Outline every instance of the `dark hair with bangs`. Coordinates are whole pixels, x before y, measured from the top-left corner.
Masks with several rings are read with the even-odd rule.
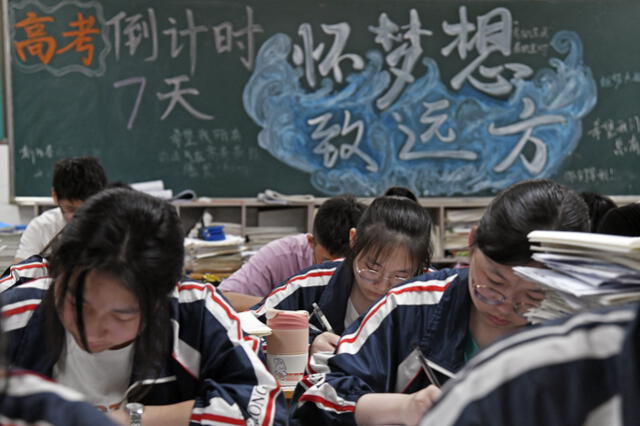
[[[518,182],[504,190],[493,199],[485,211],[476,231],[475,244],[483,253],[495,262],[507,265],[525,264],[530,262],[532,254],[527,236],[533,230],[550,230],[588,232],[590,228],[589,212],[586,204],[576,192],[564,186],[547,179],[535,179]]]
[[[417,203],[405,197],[388,196],[376,197],[363,214],[356,228],[356,235],[354,244],[345,260],[345,265],[351,269],[355,259],[362,253],[370,253],[373,257],[378,258],[401,247],[406,247],[414,267],[414,275],[420,274],[430,264],[432,255],[431,234],[432,221],[428,211]]]
[[[181,277],[184,257],[182,227],[175,208],[163,200],[135,191],[118,188],[102,191],[84,203],[54,243],[49,261],[51,274],[56,282],[48,290],[43,302],[48,319],[51,350],[50,354],[58,360],[64,347],[64,329],[58,317],[66,295],[70,292],[75,300],[77,323],[83,346],[87,348],[82,302],[86,276],[91,270],[108,275],[120,281],[125,288],[134,294],[139,304],[141,320],[139,334],[134,343],[136,365],[155,375],[160,367],[159,363],[170,350],[171,325],[169,314],[170,303],[169,297]]]
[[[92,157],[76,157],[74,158],[65,158],[60,160],[54,165],[53,174],[52,185],[58,200],[78,200],[83,201],[102,190],[107,186],[107,178],[104,169],[96,158]]]

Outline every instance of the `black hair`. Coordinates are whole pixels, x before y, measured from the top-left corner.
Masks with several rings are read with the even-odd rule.
[[[404,197],[388,196],[376,197],[363,214],[356,228],[355,242],[345,260],[345,265],[350,268],[359,254],[363,252],[370,253],[376,258],[382,257],[400,247],[406,247],[415,269],[413,276],[421,273],[425,267],[429,266],[432,254],[431,235],[432,221],[428,211],[417,203]]]
[[[105,172],[97,159],[93,157],[76,157],[62,159],[55,163],[53,174],[53,188],[58,200],[78,200],[83,201],[105,188],[107,184],[107,180]]]
[[[84,281],[89,272],[94,271],[109,275],[119,280],[123,286],[134,294],[139,304],[141,320],[139,334],[134,343],[136,363],[148,372],[157,373],[163,355],[170,353],[170,339],[172,331],[169,314],[169,297],[181,277],[184,257],[182,230],[179,218],[175,208],[167,202],[140,192],[119,188],[105,190],[87,200],[80,208],[52,246],[52,254],[49,260],[51,277],[56,281],[47,291],[43,303],[48,321],[51,347],[49,353],[57,362],[64,347],[64,330],[57,313],[61,310],[66,295],[71,294],[77,303],[76,319],[83,347],[87,348],[82,308]]]
[[[597,230],[598,233],[627,236],[640,236],[640,204],[636,203],[626,205],[609,210],[603,217]]]
[[[580,195],[586,203],[589,210],[591,225],[590,232],[596,232],[601,221],[605,214],[610,210],[617,207],[615,203],[611,198],[596,192],[581,192]]]
[[[404,197],[416,202],[418,201],[416,195],[409,189],[405,187],[401,186],[392,186],[387,189],[383,195],[386,196],[393,196]]]
[[[356,227],[360,218],[366,207],[364,204],[360,203],[354,195],[350,194],[346,194],[328,199],[321,205],[315,216],[313,226],[313,234],[316,242],[326,248],[333,257],[345,257],[349,250],[349,230]]]
[[[493,199],[484,213],[476,231],[475,244],[484,254],[496,262],[508,265],[525,264],[530,262],[532,253],[527,236],[532,230],[555,230],[589,232],[590,227],[588,209],[582,198],[573,190],[547,179],[534,179],[517,183],[504,190]]]
[[[106,184],[105,189],[118,188],[122,188],[126,189],[133,190],[133,187],[127,183],[122,181],[111,181]]]

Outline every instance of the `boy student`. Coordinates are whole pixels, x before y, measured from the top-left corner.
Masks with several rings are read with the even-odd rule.
[[[223,281],[219,287],[239,311],[241,302],[243,307],[253,306],[270,293],[274,287],[301,270],[313,265],[345,256],[349,248],[349,230],[355,227],[365,207],[362,203],[358,202],[355,196],[348,194],[327,199],[321,206],[315,216],[312,234],[300,234],[284,237],[273,241],[264,246],[243,265],[239,270]],[[254,297],[242,297],[248,295]]]
[[[183,229],[175,208],[167,202],[140,192],[123,189],[103,190],[86,201],[52,245],[51,255],[45,260],[35,256],[0,281],[8,289],[3,292],[2,324],[7,336],[9,362],[49,377],[83,394],[87,401],[106,410],[111,418],[120,424],[130,424],[124,405],[136,401],[145,405],[141,423],[146,426],[203,423],[273,425],[286,423],[286,409],[279,385],[260,359],[259,341],[242,333],[236,313],[213,286],[197,282],[181,282],[184,258]]]
[[[442,395],[420,424],[424,426],[459,425],[531,426],[540,425],[638,425],[640,417],[640,305],[631,305],[624,307],[583,313],[561,320],[554,321],[509,337],[492,346],[475,357],[455,379],[447,383]]]
[[[107,181],[105,171],[96,158],[92,157],[63,158],[56,163],[53,170],[53,180],[51,194],[54,202],[59,208],[50,209],[30,221],[20,240],[14,263],[17,263],[35,254],[40,254],[71,219],[76,211],[84,202],[89,197],[105,188]]]
[[[513,185],[496,196],[487,208],[479,224],[469,234],[470,264],[468,269],[446,269],[422,275],[393,287],[341,336],[334,355],[319,354],[312,358],[309,369],[319,373],[306,376],[297,384],[292,424],[306,424],[305,419],[314,418],[314,424],[416,424],[431,405],[439,391],[422,370],[420,354],[447,370],[456,372],[480,349],[496,340],[525,326],[528,322],[524,314],[542,301],[544,295],[534,284],[519,277],[512,270],[513,265],[531,265],[531,251],[527,235],[530,231],[538,229],[576,231],[589,231],[588,207],[576,193],[552,181],[543,179],[526,181]]]

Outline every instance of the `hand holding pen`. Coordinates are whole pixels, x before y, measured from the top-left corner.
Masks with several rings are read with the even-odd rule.
[[[334,352],[337,346],[340,336],[334,333],[334,330],[326,317],[315,301],[313,304],[313,313],[318,319],[322,326],[326,331],[317,336],[313,341],[310,348],[310,354],[312,355],[317,352]]]
[[[327,332],[331,333],[335,333],[331,325],[319,306],[316,302],[312,302],[313,309],[313,313],[318,319]]]

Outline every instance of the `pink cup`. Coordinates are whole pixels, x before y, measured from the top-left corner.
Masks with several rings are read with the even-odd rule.
[[[267,313],[267,325],[272,329],[272,333],[267,337],[267,367],[280,383],[285,386],[295,385],[303,376],[307,361],[308,353],[309,325],[308,320],[310,315],[305,311],[286,311],[271,309]]]

